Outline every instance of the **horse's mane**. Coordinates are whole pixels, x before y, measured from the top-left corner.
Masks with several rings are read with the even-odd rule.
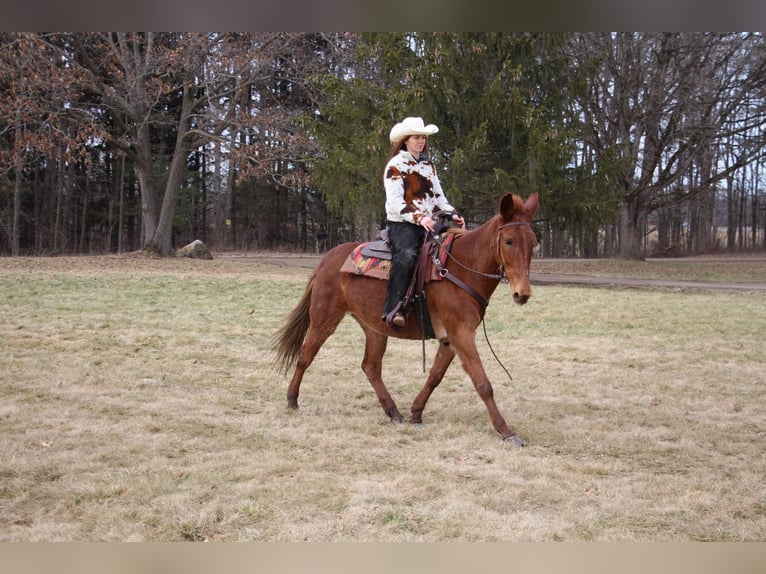
[[[449,227],[444,230],[444,233],[447,233],[458,236],[468,233],[468,229],[461,227]]]

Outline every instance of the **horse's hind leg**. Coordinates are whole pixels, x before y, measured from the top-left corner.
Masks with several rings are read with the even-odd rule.
[[[386,415],[393,421],[399,423],[403,422],[403,418],[396,405],[389,393],[382,379],[382,359],[387,347],[388,337],[363,326],[366,338],[365,351],[361,367],[375,391],[379,401]]]
[[[428,400],[432,393],[442,380],[456,353],[446,340],[441,342],[428,377],[424,386],[413,402],[411,409],[411,417],[410,422],[414,424],[422,424],[422,413]]]
[[[342,313],[336,317],[329,317],[322,321],[318,321],[312,316],[311,324],[297,359],[294,373],[288,388],[287,394],[288,406],[293,409],[298,409],[298,399],[300,387],[304,373],[310,365],[321,347],[324,343],[335,330],[343,317]]]

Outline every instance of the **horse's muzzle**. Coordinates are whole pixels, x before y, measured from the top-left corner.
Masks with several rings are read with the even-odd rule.
[[[520,305],[524,305],[528,301],[532,294],[527,290],[520,291],[515,289],[512,294],[514,302]]]
[[[519,273],[514,275],[508,274],[507,275],[508,282],[513,299],[516,304],[523,305],[532,297],[532,289],[528,277],[528,273],[524,274]]]
[[[520,293],[514,293],[513,296],[513,300],[520,305],[522,305],[528,301],[529,301],[529,295],[523,295]]]

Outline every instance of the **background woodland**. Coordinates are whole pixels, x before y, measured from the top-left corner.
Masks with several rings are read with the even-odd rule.
[[[616,257],[623,258],[766,249],[766,196],[763,185],[766,113],[766,44],[761,34],[743,33],[0,33],[0,255],[92,254],[144,250],[165,254],[197,238],[216,250],[321,251],[343,241],[373,239],[384,222],[382,172],[389,150],[388,131],[407,115],[420,116],[441,129],[428,143],[448,197],[473,226],[492,215],[502,192],[540,193],[542,205],[535,224],[543,257]]]

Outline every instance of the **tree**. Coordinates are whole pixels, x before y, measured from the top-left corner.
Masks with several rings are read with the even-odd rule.
[[[66,60],[39,35],[28,33],[11,33],[0,36],[0,105],[0,134],[5,144],[0,149],[0,175],[12,180],[11,254],[19,255],[20,245],[23,192],[31,174],[42,165],[50,169],[57,165],[61,166],[90,161],[84,145],[97,134],[95,126],[81,117],[72,105],[82,95],[73,89],[72,76]]]
[[[166,254],[171,252],[174,214],[191,153],[212,142],[219,142],[227,147],[222,159],[242,177],[271,170],[271,161],[281,154],[295,135],[278,130],[287,118],[273,113],[265,103],[267,96],[253,87],[274,76],[274,61],[292,41],[293,36],[284,34],[192,33],[144,33],[67,34],[60,38],[60,45],[70,47],[72,60],[86,74],[85,86],[97,96],[115,125],[107,141],[131,158],[141,189],[144,248]],[[158,137],[172,133],[172,149],[167,150],[168,165],[158,165]],[[282,138],[282,146],[273,146],[277,135]]]
[[[198,80],[204,79],[202,67],[208,38],[201,35],[180,35],[147,33],[70,34],[58,40],[63,47],[70,47],[73,60],[85,74],[84,86],[97,95],[106,112],[114,123],[114,129],[108,136],[108,141],[131,159],[140,185],[142,204],[143,246],[167,254],[171,249],[171,223],[187,155],[200,143],[192,129],[192,115],[209,94],[203,89],[198,89]],[[176,131],[175,144],[166,176],[164,193],[160,194],[153,139],[158,126],[166,124]],[[180,107],[169,106],[170,98],[179,95]]]
[[[648,214],[657,209],[698,195],[763,154],[764,133],[752,129],[764,122],[762,103],[757,113],[743,114],[749,93],[762,93],[766,81],[763,39],[758,35],[697,33],[686,34],[597,33],[576,35],[565,48],[574,65],[593,70],[591,88],[578,99],[583,141],[594,153],[596,170],[614,173],[614,184],[621,197],[619,223],[619,258],[638,259],[644,257],[643,240]],[[741,145],[729,162],[711,161],[709,151],[723,145],[736,134]],[[695,166],[698,177],[695,190],[690,187],[687,178]]]
[[[526,193],[539,190],[546,196],[556,177],[561,177],[568,150],[564,136],[555,63],[547,57],[560,38],[553,36],[498,33],[388,33],[362,35],[356,43],[357,57],[333,75],[323,78],[322,106],[313,128],[322,152],[322,161],[313,164],[312,173],[326,196],[329,206],[360,217],[360,224],[383,223],[382,172],[390,146],[387,136],[392,125],[408,115],[421,116],[439,126],[440,132],[428,143],[450,202],[479,220],[495,209],[499,191],[517,190]]]
[[[429,147],[451,201],[471,220],[482,220],[493,210],[499,191],[540,192],[542,203],[536,224],[544,255],[643,257],[655,228],[660,249],[708,250],[716,247],[716,226],[729,227],[728,248],[745,249],[766,240],[761,179],[766,113],[764,40],[760,34],[633,34],[399,33],[372,34],[272,33],[4,33],[0,41],[0,251],[48,253],[109,249],[125,237],[128,249],[145,248],[168,254],[175,243],[210,234],[220,247],[313,249],[317,231],[329,232],[329,242],[371,238],[384,222],[381,174],[389,149],[388,130],[406,115],[418,115],[441,128]]]

